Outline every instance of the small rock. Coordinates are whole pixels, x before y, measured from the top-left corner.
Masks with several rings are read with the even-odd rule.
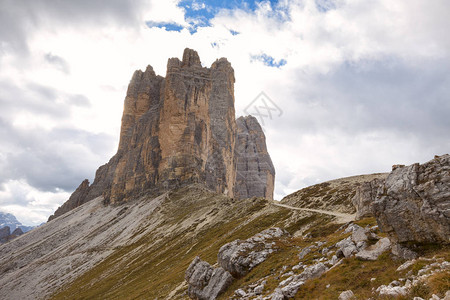
[[[272,294],[271,296],[271,300],[284,300],[285,298],[281,290],[282,289],[277,288]]]
[[[261,295],[264,289],[264,285],[262,285],[264,284],[260,285],[254,288],[254,293],[257,295]]]
[[[281,277],[287,277],[295,274],[293,273],[295,272],[290,271],[290,272],[282,274]]]
[[[352,234],[352,239],[355,243],[363,241],[367,241],[368,239],[367,235],[366,237],[366,233],[364,229],[364,228],[357,226],[359,227],[355,229]]]
[[[344,257],[350,257],[353,253],[357,252],[357,248],[356,246],[351,239],[351,237],[346,238],[336,243],[335,247],[339,249],[338,251],[341,250]],[[356,225],[356,226],[360,227],[357,225]]]
[[[379,255],[386,251],[390,248],[391,244],[389,239],[388,238],[384,238],[380,240],[375,244],[376,245],[371,246],[360,252],[356,254],[357,259],[373,261],[377,259]]]
[[[393,281],[388,285],[392,287],[395,286],[400,286],[401,284],[399,281],[395,280]]]
[[[398,267],[396,271],[399,271],[397,272],[405,270],[409,267],[413,265],[415,262],[415,260],[411,260],[407,261]]]
[[[445,295],[444,300],[450,300],[450,290],[448,290]]]
[[[393,245],[391,250],[393,254],[403,259],[411,260],[414,259],[415,259],[419,256],[415,252],[399,244],[394,244],[396,245]]]
[[[434,294],[433,294],[431,298],[429,299],[432,300],[441,300],[440,297]]]
[[[350,290],[346,290],[348,291],[345,291],[340,294],[338,299],[341,300],[349,300],[354,298],[355,297],[353,292]]]
[[[336,265],[336,264],[339,260],[339,259],[336,255],[333,255],[332,259],[330,261],[331,265],[334,265],[332,266]]]
[[[302,250],[298,255],[298,256],[300,260],[304,258],[306,255],[310,253],[313,247],[314,246],[311,246],[307,247],[303,249]]]
[[[239,289],[235,291],[235,295],[239,297],[243,297],[247,295],[247,294],[244,290],[240,289]]]
[[[400,286],[392,287],[384,285],[383,285],[379,287],[375,290],[379,293],[380,296],[386,295],[384,296],[391,296],[395,297],[402,296],[407,294],[408,290],[406,287],[398,287]]]

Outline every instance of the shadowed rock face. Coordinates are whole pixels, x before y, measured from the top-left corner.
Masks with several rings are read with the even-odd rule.
[[[157,76],[150,65],[144,72],[139,70],[135,72],[129,85],[125,99],[118,151],[109,162],[98,169],[93,184],[89,186],[88,180],[84,181],[65,204],[59,208],[49,220],[101,195],[107,203],[119,203],[139,196],[144,193],[157,193],[188,184],[199,183],[214,191],[231,197],[244,198],[258,196],[272,199],[275,172],[266,148],[264,133],[254,117],[239,118],[236,125],[234,103],[234,71],[227,59],[223,58],[216,60],[210,68],[202,67],[197,51],[185,49],[182,62],[177,58],[168,59],[166,77]]]
[[[265,136],[256,118],[251,115],[246,117],[240,117],[236,120],[237,126],[237,137],[236,156],[237,162],[236,173],[235,196],[239,198],[248,198],[253,196],[264,197],[273,199],[275,170],[269,154],[268,154],[265,140]]]
[[[415,164],[408,166],[398,166],[390,173],[382,187],[378,191],[377,197],[373,204],[373,211],[382,230],[388,233],[390,239],[394,242],[417,242],[450,243],[450,155],[446,154],[421,165]]]

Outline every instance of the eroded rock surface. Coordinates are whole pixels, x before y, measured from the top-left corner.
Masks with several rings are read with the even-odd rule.
[[[372,205],[376,198],[379,187],[384,183],[383,179],[377,178],[371,181],[364,182],[357,188],[355,196],[352,198],[352,202],[356,210],[356,219],[359,220],[366,217],[373,217],[373,209]]]
[[[265,140],[265,136],[260,125],[255,117],[251,116],[241,117],[236,120],[237,126],[237,137],[236,156],[237,162],[236,173],[235,196],[239,198],[260,197],[265,197],[272,200],[273,196],[275,170],[269,154],[268,154]]]
[[[387,232],[392,243],[416,242],[450,243],[450,154],[437,156],[432,160],[421,165],[417,163],[409,166],[398,166],[388,176],[382,189],[379,190],[376,200],[373,204],[374,212],[381,230]]]
[[[188,294],[191,299],[208,300],[212,300],[216,299],[218,295],[225,291],[227,287],[231,284],[233,279],[230,273],[220,267],[218,268],[214,268],[208,263],[202,260],[197,256],[192,262],[186,272],[185,279],[188,283]]]
[[[218,262],[220,266],[232,274],[232,276],[238,278],[243,276],[256,266],[266,260],[269,255],[274,251],[275,245],[271,240],[275,238],[279,238],[287,234],[285,231],[279,228],[270,228],[265,230],[246,240],[236,240],[226,244],[221,247],[218,254]]]
[[[128,87],[125,99],[118,151],[109,162],[98,169],[92,186],[86,179],[65,204],[58,209],[50,220],[98,196],[103,196],[106,203],[120,203],[147,193],[157,194],[181,186],[197,183],[205,185],[209,189],[235,198],[260,197],[273,198],[274,177],[275,172],[266,147],[264,134],[256,119],[252,117],[239,118],[236,124],[234,102],[234,70],[226,58],[217,59],[209,68],[202,66],[197,51],[185,49],[182,60],[172,58],[168,60],[166,77],[157,76],[152,67],[148,66],[144,72],[139,70],[135,72]]]

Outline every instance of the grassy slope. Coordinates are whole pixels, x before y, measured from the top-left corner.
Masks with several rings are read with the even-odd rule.
[[[307,187],[291,194],[282,199],[281,203],[293,206],[305,208],[310,208],[339,211],[346,213],[355,213],[355,209],[351,202],[351,200],[355,195],[357,187],[361,185],[361,183],[370,181],[376,178],[385,178],[388,173],[380,173],[378,174],[374,174],[355,176],[333,180]]]
[[[53,295],[52,299],[164,299],[173,291],[178,290],[171,295],[170,299],[185,298],[184,272],[196,255],[212,264],[216,263],[218,250],[224,244],[236,239],[245,239],[269,227],[278,226],[287,230],[294,236],[276,241],[278,250],[244,277],[236,280],[220,299],[228,299],[232,297],[235,290],[260,281],[263,277],[267,282],[263,294],[268,296],[285,277],[281,277],[287,265],[288,269],[300,262],[298,255],[300,249],[319,241],[327,242],[321,248],[331,246],[348,235],[336,231],[340,225],[332,223],[333,218],[319,214],[301,212],[270,206],[265,199],[249,199],[241,201],[235,201],[226,197],[194,189],[183,189],[171,194],[154,217],[161,220],[160,230],[156,233],[150,233],[135,243],[119,248],[104,261]],[[351,258],[345,259],[342,264],[317,279],[307,282],[297,293],[296,299],[336,299],[340,292],[351,289],[359,299],[366,299],[371,296],[371,288],[389,283],[405,274],[396,274],[395,269],[404,262],[396,259],[385,253],[377,262],[364,262]],[[417,288],[412,294],[427,297],[434,293],[441,294],[450,288],[447,274],[436,274],[422,287]],[[450,250],[446,247],[424,247],[421,254],[426,257],[439,256],[449,260]],[[303,258],[302,263],[309,265],[322,256],[318,251],[314,251]],[[375,225],[375,218],[358,221],[361,226]],[[416,273],[421,266],[413,266]],[[307,238],[297,233],[306,233]]]
[[[151,299],[165,297],[184,281],[184,273],[190,263],[197,255],[214,265],[216,261],[218,250],[224,244],[238,238],[245,239],[288,218],[293,213],[285,209],[269,207],[264,199],[249,199],[237,202],[225,197],[203,192],[195,192],[182,190],[172,194],[164,204],[159,216],[154,216],[164,220],[160,227],[168,233],[158,242],[154,242],[158,237],[154,234],[148,234],[135,243],[117,249],[111,256],[57,293],[51,299]],[[209,220],[196,219],[187,229],[179,230],[194,211],[199,215],[205,216]]]

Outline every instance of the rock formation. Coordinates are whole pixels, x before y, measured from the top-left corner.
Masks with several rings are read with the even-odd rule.
[[[188,284],[188,295],[191,299],[208,300],[216,299],[218,295],[225,291],[232,283],[234,279],[244,276],[252,269],[266,260],[270,254],[276,251],[276,247],[273,240],[288,236],[289,234],[280,228],[274,227],[265,230],[245,240],[235,240],[222,246],[219,251],[218,256],[218,261],[219,267],[213,267],[208,263],[201,260],[198,256],[192,261],[185,274],[185,279]]]
[[[10,235],[10,227],[8,226],[4,226],[6,227],[0,228],[0,243],[4,243],[4,242],[8,241],[8,239]]]
[[[190,298],[202,300],[212,300],[216,299],[218,295],[224,292],[233,281],[231,274],[222,268],[214,268],[208,263],[202,260],[197,256],[190,265],[185,274],[185,279],[188,284],[188,294]]]
[[[0,243],[4,243],[9,241],[23,234],[24,233],[20,227],[17,227],[11,234],[11,230],[9,226],[4,226],[6,227],[0,228]]]
[[[414,242],[450,243],[450,155],[446,154],[442,156],[437,156],[432,160],[421,165],[417,163],[409,166],[396,166],[387,178],[383,187],[379,189],[377,197],[373,205],[374,213],[381,230],[386,232],[393,243]]]
[[[230,273],[233,277],[238,278],[246,274],[256,266],[266,260],[269,255],[275,251],[272,242],[273,239],[282,237],[288,233],[279,228],[270,228],[265,230],[246,240],[236,240],[226,244],[221,247],[218,254],[218,261],[219,265]]]
[[[373,216],[373,209],[372,205],[376,198],[378,189],[384,183],[384,179],[379,179],[377,178],[373,180],[368,182],[363,182],[358,188],[355,195],[352,199],[352,203],[356,209],[356,219],[359,220],[363,218]]]
[[[238,198],[249,198],[253,196],[262,197],[266,197],[272,199],[274,188],[274,178],[275,170],[270,157],[267,151],[264,133],[256,118],[251,115],[246,117],[241,117],[236,120],[237,126],[237,131],[236,156],[237,161],[236,174],[236,181],[234,195]]]
[[[210,68],[202,67],[197,51],[185,49],[182,60],[172,58],[168,60],[166,77],[157,76],[150,65],[144,72],[139,70],[135,72],[129,85],[125,99],[118,150],[108,163],[98,168],[93,184],[89,186],[89,182],[85,180],[64,205],[59,208],[49,220],[103,194],[106,203],[119,203],[138,197],[144,193],[157,193],[192,183],[201,183],[211,190],[231,197],[242,198],[257,196],[272,199],[275,173],[271,160],[266,148],[264,133],[254,117],[239,118],[236,123],[234,104],[234,71],[227,59],[223,58],[216,60]]]

